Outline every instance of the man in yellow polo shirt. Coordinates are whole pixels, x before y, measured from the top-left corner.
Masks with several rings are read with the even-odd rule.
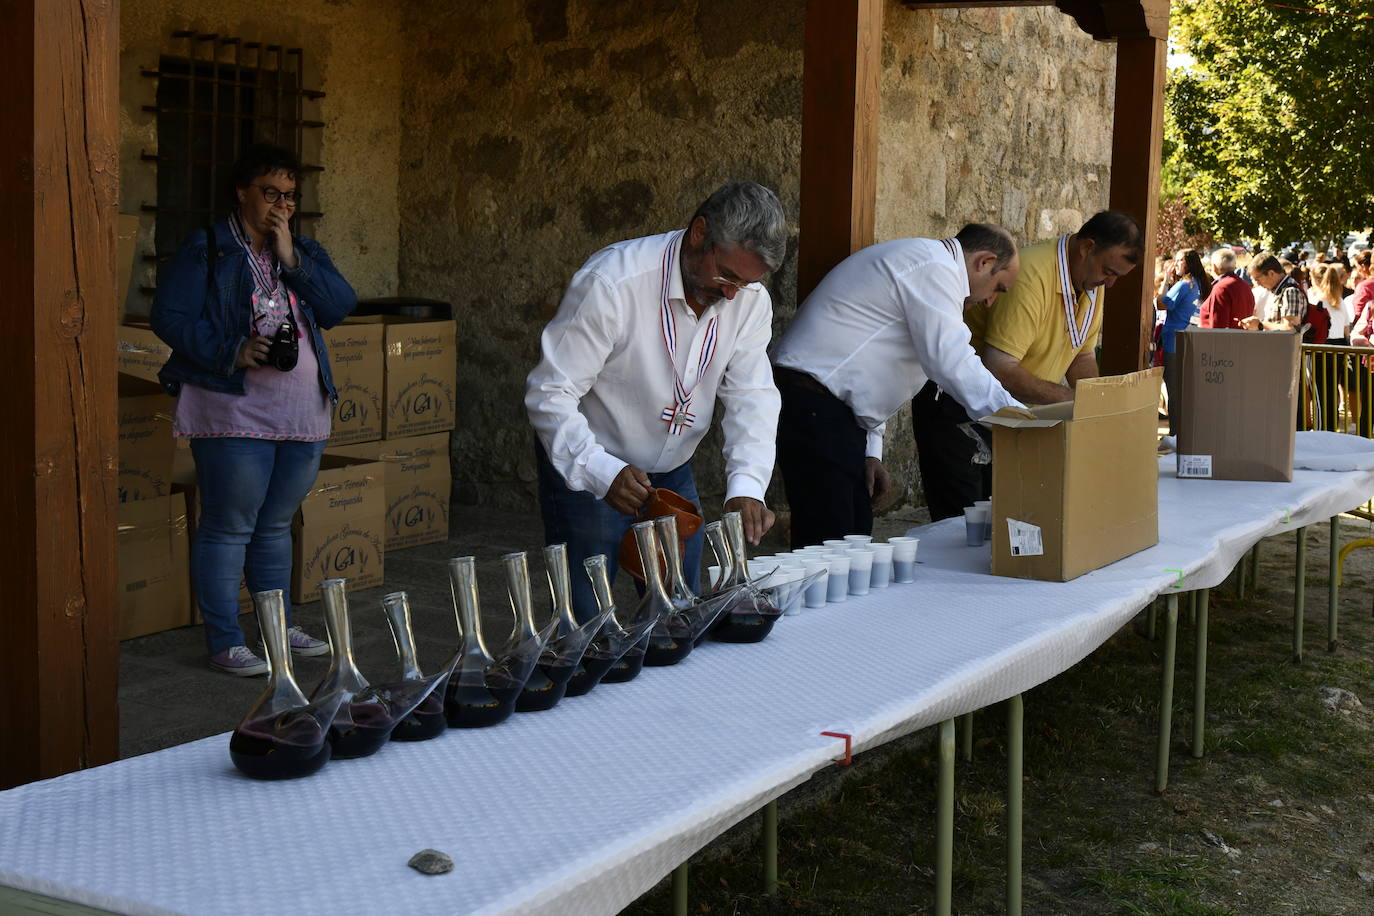
[[[1136,219],[1121,211],[1101,211],[1074,233],[1038,243],[1020,250],[1021,271],[1016,283],[989,308],[968,310],[964,315],[972,333],[972,344],[986,366],[1010,394],[1027,404],[1044,404],[1072,400],[1075,382],[1099,375],[1095,351],[1102,324],[1104,289],[1138,265],[1143,253],[1144,236]],[[923,487],[932,520],[959,515],[964,507],[991,494],[991,450],[989,433],[970,418],[959,403],[931,381],[913,398],[913,421]]]

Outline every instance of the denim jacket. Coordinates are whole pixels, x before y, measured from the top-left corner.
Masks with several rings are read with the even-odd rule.
[[[178,395],[182,384],[192,384],[210,390],[243,395],[246,369],[234,367],[237,355],[250,332],[254,285],[247,254],[232,235],[227,219],[212,226],[218,244],[214,288],[208,288],[206,231],[195,231],[178,251],[159,283],[150,317],[152,329],[173,350],[158,379],[169,394]],[[320,386],[333,402],[338,399],[321,330],[338,325],[356,307],[356,293],[333,265],[323,247],[310,238],[294,238],[298,265],[291,269],[282,268],[280,276],[285,285],[297,295],[318,358]]]

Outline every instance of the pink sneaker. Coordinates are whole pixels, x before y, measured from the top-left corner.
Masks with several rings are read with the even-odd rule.
[[[209,665],[212,669],[235,676],[246,677],[262,675],[268,672],[269,665],[245,646],[237,645],[210,656]]]

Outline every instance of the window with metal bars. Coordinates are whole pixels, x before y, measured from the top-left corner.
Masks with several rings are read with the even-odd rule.
[[[228,188],[230,167],[247,146],[257,142],[273,143],[291,150],[303,160],[303,172],[318,173],[324,169],[319,163],[304,164],[307,131],[322,129],[324,121],[307,118],[307,105],[322,99],[325,93],[303,87],[303,49],[191,31],[177,31],[172,34],[182,53],[162,55],[156,69],[143,69],[143,76],[157,79],[156,104],[142,106],[156,115],[158,152],[142,154],[142,160],[155,163],[157,202],[143,205],[143,210],[156,214],[154,254],[158,275],[190,232],[228,215],[234,200]],[[293,231],[301,232],[300,223],[322,217],[321,211],[299,207],[293,217]],[[156,288],[142,287],[147,294]]]

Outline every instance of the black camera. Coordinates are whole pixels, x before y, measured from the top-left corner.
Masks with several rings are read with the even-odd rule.
[[[299,356],[299,347],[296,326],[291,316],[284,319],[274,335],[266,355],[266,363],[282,372],[288,372],[296,367]]]

